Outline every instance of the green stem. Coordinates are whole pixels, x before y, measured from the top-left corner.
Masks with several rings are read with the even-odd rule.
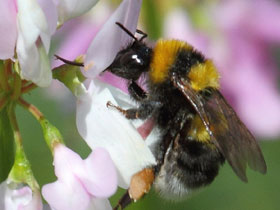
[[[0,61],[0,87],[6,92],[10,91],[9,90],[8,78],[7,69],[8,65],[6,64],[5,66],[3,62],[4,61]]]
[[[15,104],[10,104],[8,111],[9,120],[13,131],[16,148],[15,162],[9,175],[10,179],[11,179],[15,182],[20,183],[24,183],[28,184],[31,188],[33,190],[38,189],[39,187],[37,182],[33,175],[32,171],[31,166],[26,156],[23,148],[22,139],[16,118],[15,111]]]
[[[36,88],[38,86],[33,83],[30,84],[25,86],[21,88],[21,94],[23,94],[27,93],[32,90]]]
[[[54,149],[57,144],[64,144],[64,142],[62,136],[57,128],[50,123],[39,110],[38,108],[31,104],[30,104],[21,98],[19,98],[18,103],[19,104],[30,112],[39,122],[42,128],[43,132],[44,138],[52,153],[54,152]]]
[[[14,77],[13,92],[11,97],[13,101],[14,100],[15,100],[19,98],[21,94],[21,88],[22,82],[20,76],[16,73],[14,73]]]
[[[21,98],[19,98],[18,103],[26,109],[39,121],[40,121],[44,119],[44,115],[43,115],[38,108],[31,104],[30,104]]]
[[[8,114],[11,125],[14,135],[14,137],[17,149],[18,148],[22,148],[22,140],[19,129],[16,118],[15,111],[15,104],[11,103],[8,109]]]

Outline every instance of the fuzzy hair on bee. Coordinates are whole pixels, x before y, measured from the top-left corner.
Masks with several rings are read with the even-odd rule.
[[[143,36],[138,39],[120,23],[115,23],[133,39],[132,43],[118,53],[107,71],[127,80],[129,94],[140,106],[125,110],[109,102],[108,106],[119,111],[128,119],[148,119],[153,121],[160,134],[156,142],[153,153],[157,161],[157,165],[149,166],[132,177],[130,187],[126,193],[119,202],[115,209],[126,207],[131,201],[140,199],[153,186],[158,193],[168,199],[177,199],[186,197],[193,191],[208,185],[214,180],[225,160],[229,163],[235,173],[242,181],[247,182],[246,171],[247,165],[252,169],[264,174],[266,170],[266,164],[261,151],[255,139],[220,92],[220,76],[215,66],[211,60],[206,58],[192,46],[185,42],[177,40],[158,40],[153,48],[148,46],[143,40],[147,35],[141,31],[135,31]],[[137,81],[144,74],[147,90],[143,90]]]

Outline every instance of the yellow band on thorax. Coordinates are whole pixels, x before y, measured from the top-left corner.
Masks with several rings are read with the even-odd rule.
[[[176,58],[179,50],[183,48],[184,49],[192,49],[192,46],[189,45],[183,41],[175,40],[159,40],[156,44],[153,51],[153,55],[150,67],[149,75],[152,82],[155,83],[160,83],[165,81],[168,76],[169,70],[169,69],[173,63],[174,64]]]

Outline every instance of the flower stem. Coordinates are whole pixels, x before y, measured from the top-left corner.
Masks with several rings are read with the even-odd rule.
[[[9,176],[13,181],[20,183],[24,183],[28,184],[31,188],[33,190],[35,190],[39,188],[39,186],[36,180],[33,175],[32,171],[31,166],[26,156],[23,148],[22,139],[16,118],[15,111],[15,104],[11,103],[8,109],[8,114],[10,123],[13,131],[16,148],[15,159],[15,161],[10,173]]]
[[[43,119],[44,119],[44,115],[42,114],[38,108],[31,104],[30,104],[21,98],[19,98],[18,103],[26,109],[39,121]]]
[[[11,98],[14,100],[18,99],[20,97],[21,91],[21,86],[22,84],[20,76],[16,73],[15,72],[13,76],[14,76],[13,92]]]
[[[16,148],[21,148],[22,146],[22,140],[19,129],[16,118],[15,113],[15,104],[14,103],[10,104],[10,105],[8,109],[8,114],[11,125],[14,135],[15,142],[16,144]]]
[[[39,122],[42,128],[43,132],[44,138],[51,151],[54,152],[54,149],[57,144],[64,144],[64,142],[62,136],[57,128],[50,123],[39,110],[38,108],[31,104],[30,104],[21,98],[19,98],[18,103],[30,112]]]
[[[32,90],[36,88],[38,86],[36,84],[32,83],[30,84],[29,84],[21,88],[21,93],[23,94],[27,93]]]

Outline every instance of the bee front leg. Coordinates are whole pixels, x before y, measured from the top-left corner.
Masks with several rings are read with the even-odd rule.
[[[152,113],[155,108],[155,107],[159,105],[159,103],[155,102],[148,101],[147,103],[143,103],[139,108],[135,109],[129,109],[125,110],[120,107],[113,104],[109,101],[108,101],[106,105],[109,108],[113,108],[120,112],[121,113],[128,119],[147,119],[148,116]]]
[[[147,94],[136,82],[132,80],[132,81],[129,82],[128,87],[128,91],[130,96],[137,101],[142,101],[147,98]]]

